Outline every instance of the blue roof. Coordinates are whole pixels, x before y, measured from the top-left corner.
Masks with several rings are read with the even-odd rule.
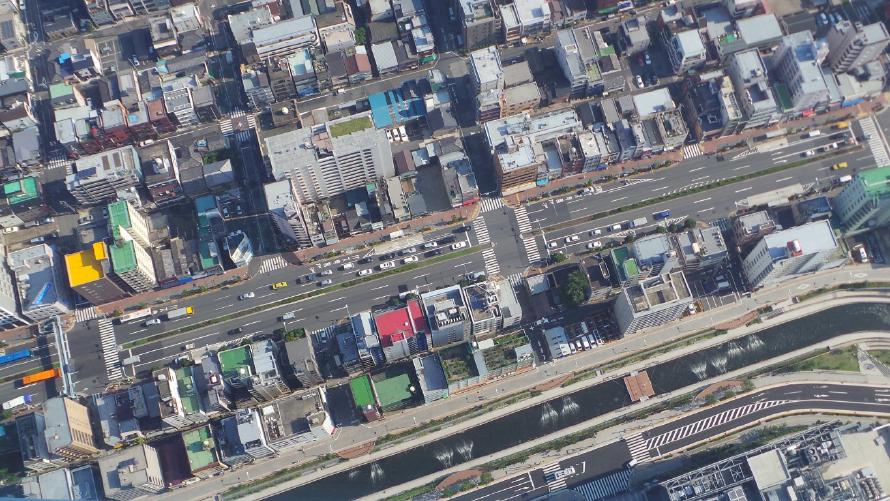
[[[400,90],[395,89],[387,91],[373,94],[369,96],[369,101],[372,111],[372,117],[375,125],[378,129],[390,127],[399,125],[403,123],[426,115],[426,108],[421,98],[414,98],[404,99]]]

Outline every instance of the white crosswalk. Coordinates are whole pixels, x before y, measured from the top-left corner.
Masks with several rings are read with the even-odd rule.
[[[522,286],[523,282],[523,277],[521,273],[515,273],[508,276],[507,279],[513,288],[516,289]]]
[[[45,169],[49,170],[54,169],[65,169],[66,175],[73,174],[72,163],[64,154],[60,153],[55,153],[47,160],[46,164]]]
[[[518,206],[514,211],[515,216],[520,233],[532,232],[532,226],[530,222],[527,214],[527,210],[525,206]]]
[[[75,318],[76,322],[83,323],[88,321],[99,317],[99,314],[95,307],[87,307],[89,308],[75,309]]]
[[[541,467],[547,481],[548,487],[550,492],[552,492],[565,488],[566,484],[565,478],[557,479],[550,478],[550,474],[554,473],[562,469],[562,468],[559,462],[557,462]]]
[[[623,492],[627,490],[629,486],[629,479],[632,472],[628,468],[615,473],[572,487],[573,490],[583,495],[586,501],[595,501],[602,500]]]
[[[875,122],[874,116],[869,116],[858,120],[863,131],[869,138],[867,142],[875,161],[877,167],[890,165],[890,153],[888,153],[888,145],[885,144]]]
[[[703,154],[698,143],[690,145],[684,146],[683,150],[684,154],[684,159],[694,158],[702,155]]]
[[[533,230],[532,226],[527,214],[527,210],[525,206],[520,206],[513,210],[515,216],[527,257],[530,263],[538,261],[541,257],[536,240],[533,235],[525,235]]]
[[[786,403],[788,401],[782,400],[770,400],[768,401],[757,402],[718,413],[699,420],[684,426],[676,428],[646,440],[644,446],[646,451],[671,443],[724,424],[734,420],[739,419],[752,413]]]
[[[500,274],[500,268],[495,254],[493,250],[489,248],[482,251],[482,254],[485,262],[486,274],[489,278]]]
[[[499,197],[497,198],[493,198],[483,197],[481,200],[481,212],[483,213],[495,210],[504,206],[505,205],[503,199]]]
[[[540,260],[541,258],[536,239],[532,236],[522,236],[523,245],[526,251],[527,256],[530,263],[533,263]]]
[[[266,273],[274,271],[288,266],[288,263],[279,255],[265,259],[260,266],[259,273]]]
[[[490,237],[487,226],[483,217],[479,217],[474,220],[472,224],[474,232],[477,238],[479,245],[487,245],[490,241]]]
[[[124,378],[120,365],[117,343],[112,322],[110,319],[99,319],[98,324],[102,353],[109,381],[111,381]]]
[[[234,127],[230,118],[224,118],[217,121],[221,132],[225,135],[230,134],[234,131]]]
[[[646,443],[641,434],[637,434],[625,439],[625,442],[633,459],[639,463],[650,461],[651,459]]]

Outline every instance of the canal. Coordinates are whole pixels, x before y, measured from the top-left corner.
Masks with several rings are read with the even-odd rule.
[[[272,497],[274,501],[299,500],[338,500],[354,499],[434,473],[470,460],[506,449],[621,408],[631,403],[620,377],[514,413],[399,454],[312,482]],[[862,331],[890,329],[890,304],[851,304],[830,308],[806,317],[771,327],[750,335],[649,368],[648,372],[658,394],[672,391],[694,383],[802,348],[819,344],[837,336]]]

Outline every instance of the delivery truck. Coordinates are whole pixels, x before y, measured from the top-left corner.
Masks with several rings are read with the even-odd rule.
[[[641,217],[633,220],[630,227],[635,228],[640,227],[645,225],[649,222],[648,221],[646,217]]]
[[[30,394],[26,394],[7,401],[2,404],[3,410],[11,410],[23,405],[27,405],[32,403],[32,398]]]
[[[168,321],[192,315],[193,313],[193,309],[191,306],[179,308],[166,312],[165,317]]]

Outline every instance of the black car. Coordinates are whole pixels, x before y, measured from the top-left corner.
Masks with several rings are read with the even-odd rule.
[[[372,262],[372,258],[370,257],[363,257],[357,261],[359,265],[360,264],[367,264]]]
[[[452,231],[455,233],[464,233],[470,230],[470,227],[468,226],[461,226]]]
[[[443,253],[443,249],[434,249],[425,253],[424,256],[428,258],[440,255]]]
[[[386,261],[394,259],[397,255],[394,253],[387,253],[379,256],[379,260],[382,261]]]
[[[242,328],[244,327],[238,327],[228,331],[229,336],[230,335],[234,335],[242,333],[244,329]]]

